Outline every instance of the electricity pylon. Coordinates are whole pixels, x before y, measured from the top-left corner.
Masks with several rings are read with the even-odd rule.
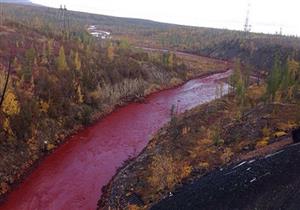
[[[70,23],[68,11],[66,7],[66,5],[60,5],[59,11],[58,14],[59,26],[63,32],[64,33],[68,32],[70,29]]]
[[[246,18],[244,28],[244,32],[248,32],[247,33],[251,31],[251,27],[252,27],[250,24],[249,19],[250,13],[250,9],[251,5],[249,1],[248,3],[247,11]]]

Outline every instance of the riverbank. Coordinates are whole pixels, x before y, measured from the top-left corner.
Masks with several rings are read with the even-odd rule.
[[[53,152],[55,153],[55,154],[48,156],[43,160],[41,165],[37,164],[36,165],[32,164],[31,166],[31,170],[32,169],[38,165],[37,170],[42,170],[39,168],[43,168],[43,164],[47,163],[48,159],[52,159],[53,156],[57,155],[57,153],[60,153],[60,150],[63,150],[64,147],[68,147],[69,141],[75,141],[73,136],[70,136],[72,137],[65,139],[67,140],[65,144],[64,144],[58,148],[58,151],[56,149],[52,148],[52,150],[48,152],[47,150],[48,155],[49,154]],[[209,69],[206,71],[199,72],[199,74],[208,75],[213,74],[211,73],[215,72]],[[29,178],[27,178],[26,177],[25,182],[31,177],[36,175],[33,174],[37,173],[39,173],[34,170],[33,169],[33,173],[29,173]],[[118,113],[120,109],[122,110],[123,108],[120,108],[113,112],[113,115],[118,114]],[[165,88],[169,88],[172,86],[176,86],[179,84],[173,84],[171,85],[163,87]],[[3,209],[14,209],[9,207],[6,207],[10,205],[4,205]],[[154,97],[159,93],[155,93],[150,95],[150,98]],[[116,105],[119,107],[126,104],[126,102]],[[165,111],[168,113],[171,106],[172,105],[166,105],[169,106],[167,110]],[[101,124],[103,120],[99,120],[101,121],[96,121],[96,122]],[[174,90],[170,89],[165,92],[171,92]],[[25,184],[21,184],[20,188],[23,188]],[[129,157],[127,156],[121,161],[123,161]],[[79,130],[80,131],[79,133],[85,132],[83,130]],[[120,155],[120,159],[124,158],[122,157],[124,156]],[[12,199],[8,199],[8,203],[10,203],[10,200]],[[160,126],[158,123],[155,127]],[[49,168],[50,174],[51,172],[51,168]],[[108,171],[114,170],[112,169],[108,169]],[[19,189],[19,188],[16,188],[17,192]],[[224,67],[225,70],[228,67]],[[80,140],[76,140],[80,142],[82,141]],[[97,196],[97,193],[95,193],[95,196]],[[13,195],[9,197],[14,197],[14,195]],[[113,131],[110,133],[114,133]],[[39,163],[41,162],[37,162],[35,163]],[[95,203],[93,204],[96,204],[96,200]],[[74,135],[75,137],[77,136],[75,135]],[[63,143],[63,141],[60,142]],[[81,149],[84,150],[84,148]],[[74,143],[69,143],[72,144]],[[110,176],[109,179],[111,178]],[[1,206],[0,208],[1,210]]]
[[[181,185],[185,183],[201,177],[217,168],[238,162],[246,159],[270,154],[292,143],[290,131],[298,124],[300,117],[296,115],[298,108],[298,104],[271,104],[265,105],[261,103],[248,108],[241,113],[241,109],[237,104],[233,95],[230,95],[220,100],[215,101],[198,107],[174,118],[173,122],[167,125],[158,132],[143,151],[138,157],[126,163],[103,190],[104,192],[101,199],[98,204],[99,209],[149,209],[152,205],[165,198],[172,196],[172,192]],[[254,85],[249,90],[247,94],[253,101],[258,100],[263,92],[259,91],[261,87]],[[285,113],[279,110],[285,109]]]

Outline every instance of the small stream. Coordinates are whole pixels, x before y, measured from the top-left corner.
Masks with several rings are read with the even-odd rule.
[[[147,98],[145,103],[133,103],[118,109],[97,123],[85,129],[72,137],[63,145],[57,150],[43,161],[33,173],[17,188],[9,195],[7,202],[0,207],[0,210],[95,210],[101,194],[101,189],[112,177],[125,160],[130,157],[138,155],[147,144],[153,134],[166,123],[170,120],[170,108],[175,105],[177,112],[181,113],[203,103],[208,102],[216,98],[216,90],[220,85],[222,79],[229,77],[231,70],[227,72],[192,80],[179,87],[153,94]],[[228,85],[223,83],[223,93],[228,92]]]

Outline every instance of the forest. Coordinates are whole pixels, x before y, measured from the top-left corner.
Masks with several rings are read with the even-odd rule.
[[[51,151],[63,142],[65,138],[84,125],[87,125],[113,111],[117,107],[134,100],[139,100],[144,96],[160,89],[169,87],[188,78],[184,64],[172,54],[146,53],[132,47],[125,41],[98,40],[94,38],[85,30],[70,33],[63,30],[57,31],[53,29],[35,28],[30,25],[16,21],[8,16],[0,26],[0,87],[1,99],[0,122],[0,152],[1,194],[8,190],[8,184],[12,184],[17,179],[39,158]],[[37,24],[44,25],[43,19],[37,19]]]
[[[157,51],[147,52],[134,46],[124,37],[116,39],[108,39],[102,40],[92,36],[87,29],[92,24],[98,21],[117,28],[126,26],[135,25],[136,20],[131,20],[100,16],[76,12],[70,12],[69,19],[61,19],[61,13],[66,11],[36,6],[5,4],[1,4],[4,12],[1,17],[0,32],[0,125],[0,180],[1,186],[0,195],[4,194],[11,189],[11,185],[22,178],[25,173],[41,158],[53,151],[64,142],[67,137],[86,126],[102,118],[119,107],[133,101],[143,101],[143,97],[160,90],[176,86],[191,78],[225,68],[223,62],[212,59],[201,58],[195,62],[195,58],[188,59],[171,51],[163,52]],[[139,24],[144,25],[143,21]]]

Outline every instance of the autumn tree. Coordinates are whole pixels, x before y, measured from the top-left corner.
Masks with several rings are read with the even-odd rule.
[[[47,55],[49,61],[51,55],[53,54],[53,40],[49,39],[47,42],[47,49],[46,54],[47,52],[46,56]]]
[[[127,39],[123,39],[121,40],[120,40],[119,44],[119,48],[123,50],[125,50],[129,49],[130,45]]]
[[[107,56],[110,61],[113,61],[115,55],[114,51],[114,47],[112,43],[109,43],[109,45],[107,49]]]
[[[173,68],[175,65],[176,61],[176,57],[174,53],[172,52],[166,52],[168,53],[163,53],[162,58],[161,56],[162,62],[165,66],[169,68]]]
[[[292,100],[296,91],[297,91],[297,78],[299,74],[299,63],[293,59],[289,58],[288,59],[286,63],[285,68],[282,74],[282,80],[281,84],[282,98],[286,100]]]
[[[75,67],[75,68],[78,72],[81,68],[81,59],[80,59],[78,51],[75,53],[74,61]]]
[[[168,62],[167,60],[168,67],[173,68],[175,64],[175,54],[173,53],[169,53],[168,56]]]
[[[62,45],[59,51],[59,55],[57,59],[57,69],[60,71],[64,71],[68,70],[68,67],[66,59],[64,47]]]

